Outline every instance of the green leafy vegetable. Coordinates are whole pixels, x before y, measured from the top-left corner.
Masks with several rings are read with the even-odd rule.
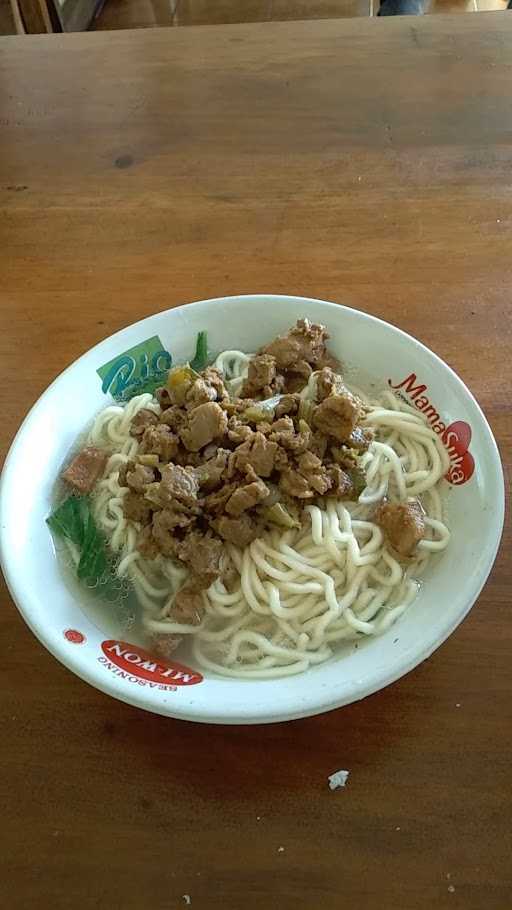
[[[264,515],[267,520],[279,526],[287,528],[300,528],[300,524],[298,520],[292,516],[284,506],[280,503],[276,503],[264,511]]]
[[[80,496],[71,496],[58,506],[46,520],[51,530],[58,536],[68,539],[79,548],[83,540],[84,527],[89,511],[89,506],[86,497]]]
[[[249,406],[243,413],[243,419],[247,421],[255,422],[255,423],[272,420],[274,415],[274,412],[283,395],[277,395],[261,401],[257,401],[254,405]]]
[[[352,481],[354,488],[354,492],[357,499],[360,495],[366,487],[366,478],[364,472],[358,466],[348,471],[350,477]]]
[[[299,403],[298,413],[298,417],[309,425],[311,426],[312,423],[313,409],[314,406],[312,401],[304,399],[301,399]]]
[[[70,540],[78,549],[80,556],[76,570],[78,578],[91,587],[97,588],[103,595],[120,591],[120,582],[115,574],[111,560],[108,554],[104,537],[98,529],[92,514],[89,497],[72,495],[56,508],[46,520],[49,527],[56,536]]]
[[[208,365],[207,335],[207,331],[200,331],[197,336],[195,356],[190,362],[190,367],[197,372],[201,372]]]

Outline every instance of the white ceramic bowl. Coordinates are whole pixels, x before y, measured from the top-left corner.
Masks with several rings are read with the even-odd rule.
[[[237,724],[280,721],[321,713],[358,700],[398,679],[425,659],[451,634],[473,605],[493,565],[502,531],[504,507],[503,473],[496,444],[478,404],[456,374],[426,347],[394,327],[361,312],[338,305],[296,297],[258,295],[205,301],[159,313],[124,329],[93,348],[59,376],[31,409],[12,444],[2,475],[0,520],[2,565],[9,589],[24,619],[46,648],[73,672],[97,688],[121,700],[159,714],[196,721]],[[400,620],[380,637],[361,642],[357,650],[351,645],[328,662],[297,676],[267,681],[241,681],[212,677],[162,662],[156,665],[135,645],[119,642],[115,633],[100,618],[95,622],[81,609],[80,598],[63,581],[45,519],[51,508],[51,496],[57,475],[78,435],[111,399],[103,390],[97,370],[154,337],[147,363],[163,367],[167,364],[157,353],[162,345],[177,363],[190,357],[198,330],[207,329],[211,351],[233,348],[254,350],[304,316],[327,325],[331,335],[331,348],[346,364],[361,365],[384,385],[388,380],[424,412],[451,449],[453,463],[446,503],[452,536],[449,548],[430,568],[416,601]],[[112,369],[125,380],[131,370],[133,380],[141,370],[140,349]]]

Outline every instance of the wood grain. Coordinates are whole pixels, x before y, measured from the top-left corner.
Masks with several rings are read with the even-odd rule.
[[[343,302],[395,322],[438,352],[472,388],[491,422],[509,472],[512,437],[510,401],[512,197],[510,193],[512,16],[496,13],[476,17],[335,21],[16,38],[0,40],[0,181],[2,454],[28,408],[57,373],[102,337],[152,312],[196,299],[236,292],[290,292]],[[0,903],[11,908],[179,908],[186,905],[211,910],[297,909],[506,910],[512,903],[510,856],[512,697],[510,667],[510,526],[492,575],[470,617],[440,650],[402,681],[360,703],[319,718],[258,728],[209,728],[152,717],[98,693],[64,670],[31,636],[4,591],[0,615],[3,649],[1,793],[3,873],[0,877]],[[326,776],[340,767],[351,771],[346,790],[331,794]]]

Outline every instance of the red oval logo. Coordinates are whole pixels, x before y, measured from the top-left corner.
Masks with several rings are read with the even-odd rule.
[[[460,485],[468,481],[474,473],[475,465],[474,458],[468,450],[472,435],[472,431],[470,426],[467,422],[458,420],[454,422],[447,427],[442,436],[442,440],[447,449],[450,459],[450,468],[446,476],[447,481],[454,485]]]
[[[66,629],[63,634],[66,640],[72,643],[77,644],[83,644],[86,640],[86,636],[78,630],[72,629]]]
[[[472,431],[470,426],[467,422],[458,420],[454,422],[447,427],[443,434],[442,439],[450,454],[463,455],[467,452],[472,436]]]
[[[474,459],[470,452],[466,452],[461,458],[457,458],[453,464],[452,462],[450,469],[446,475],[445,475],[448,482],[454,485],[461,485],[470,479],[474,472],[475,466]]]
[[[203,676],[198,672],[175,661],[171,663],[165,661],[152,655],[144,649],[136,645],[116,640],[106,640],[101,643],[101,649],[108,660],[120,669],[145,680],[165,685],[181,686],[198,684],[203,681]]]

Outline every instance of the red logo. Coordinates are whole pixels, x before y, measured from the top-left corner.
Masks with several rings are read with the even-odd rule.
[[[77,644],[83,644],[86,640],[86,636],[78,630],[72,629],[66,629],[63,634],[66,640],[72,643]]]
[[[101,643],[103,653],[110,663],[131,676],[135,676],[153,683],[177,686],[194,685],[203,681],[202,674],[175,661],[171,663],[155,657],[145,650],[136,645],[116,640],[106,640]]]
[[[471,427],[464,421],[455,421],[447,427],[441,438],[447,449],[450,459],[450,468],[446,476],[447,480],[454,485],[460,485],[470,479],[474,472],[475,466],[474,458],[468,450],[472,435]]]
[[[475,463],[472,455],[468,450],[472,435],[471,427],[466,421],[458,420],[447,426],[436,407],[426,395],[428,390],[427,385],[420,382],[414,372],[400,382],[394,383],[388,378],[388,384],[401,398],[414,404],[417,409],[423,413],[433,430],[441,439],[450,457],[450,468],[445,476],[449,483],[456,485],[460,485],[468,481],[474,473]]]

